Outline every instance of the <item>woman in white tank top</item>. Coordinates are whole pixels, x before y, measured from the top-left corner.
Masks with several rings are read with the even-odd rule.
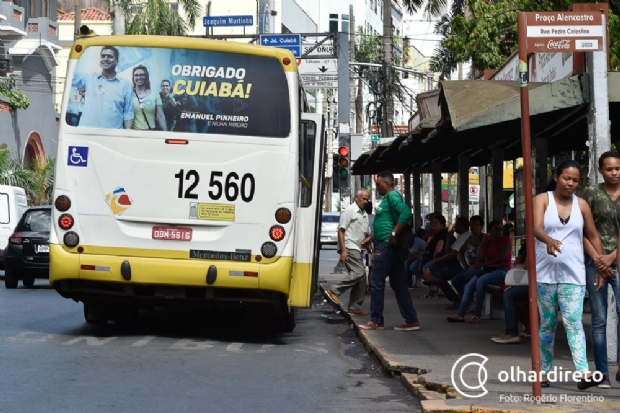
[[[583,304],[586,282],[584,261],[583,240],[584,235],[592,244],[599,254],[602,253],[602,245],[594,223],[591,211],[586,201],[576,196],[575,192],[579,185],[580,167],[575,160],[565,160],[559,164],[555,171],[547,192],[537,195],[534,201],[534,213],[537,291],[540,317],[540,342],[542,385],[547,388],[550,382],[545,378],[552,368],[557,317],[556,304],[559,306],[576,370],[584,375],[577,387],[582,390],[597,385],[603,380],[597,375],[590,375],[587,361],[585,336],[582,322]]]

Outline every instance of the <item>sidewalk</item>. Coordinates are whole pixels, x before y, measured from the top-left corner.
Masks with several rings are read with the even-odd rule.
[[[448,323],[445,317],[455,312],[443,309],[450,303],[443,298],[431,300],[419,298],[425,293],[425,288],[415,288],[409,290],[421,324],[421,330],[409,332],[394,331],[392,327],[403,322],[397,307],[393,292],[388,284],[385,296],[385,331],[363,331],[357,326],[369,320],[369,316],[352,316],[347,313],[348,291],[339,298],[345,308],[339,313],[352,323],[361,340],[381,361],[388,371],[401,376],[403,382],[412,393],[421,399],[423,412],[570,412],[620,412],[620,384],[614,381],[616,369],[615,363],[610,363],[612,389],[591,388],[580,392],[573,381],[551,383],[551,387],[542,389],[544,404],[533,404],[526,399],[531,399],[532,387],[531,382],[500,381],[499,372],[519,369],[525,373],[531,370],[530,345],[529,337],[518,344],[497,345],[489,339],[504,332],[504,321],[483,319],[480,324]],[[457,393],[452,385],[451,372],[454,364],[462,356],[469,353],[477,353],[489,359],[484,365],[489,377],[484,386],[488,393],[478,398],[466,398]],[[572,373],[574,369],[565,334],[560,322],[557,330],[554,365]],[[471,386],[478,385],[479,366],[472,366],[464,370],[464,382]],[[341,274],[320,274],[321,291],[340,279]],[[590,317],[587,313],[584,317],[590,367],[594,368],[590,339]],[[369,311],[370,297],[366,296],[363,309]],[[480,390],[471,390],[461,387],[462,391],[480,394]],[[461,367],[469,361],[483,361],[469,358],[459,363]]]

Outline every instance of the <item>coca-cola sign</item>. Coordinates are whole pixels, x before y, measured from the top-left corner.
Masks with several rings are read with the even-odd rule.
[[[549,37],[547,38],[527,38],[527,47],[528,53],[534,53],[538,52],[547,53],[564,53],[578,51],[591,51],[602,50],[602,39],[599,39],[590,37],[576,38],[574,39],[562,37]]]
[[[571,43],[570,39],[565,39],[557,41],[552,39],[550,39],[547,44],[547,48],[550,50],[566,50],[570,49]]]

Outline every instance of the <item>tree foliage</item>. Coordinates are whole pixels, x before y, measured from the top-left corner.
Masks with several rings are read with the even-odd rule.
[[[33,159],[31,165],[23,166],[19,160],[11,157],[11,150],[8,148],[0,149],[0,184],[21,187],[25,189],[28,199],[29,205],[44,205],[52,203],[52,193],[54,180],[55,160],[49,157],[45,163],[37,159]]]
[[[516,34],[517,12],[525,6],[524,2],[509,0],[500,0],[493,2],[488,2],[476,0],[468,0],[467,5],[472,17],[461,15],[453,16],[450,25],[451,34],[442,42],[443,46],[451,52],[457,62],[471,61],[473,67],[480,70],[498,67],[512,52],[516,45]]]
[[[9,99],[9,102],[12,108],[17,109],[26,109],[30,106],[30,101],[23,91],[16,88],[16,76],[8,76],[0,79],[0,95],[4,96]]]
[[[145,35],[162,35],[181,36],[186,35],[189,31],[194,29],[196,20],[201,14],[201,8],[198,0],[178,0],[179,7],[183,8],[186,18],[184,18],[171,8],[167,0],[110,0],[110,7],[120,7],[125,15],[126,19],[126,34]]]
[[[496,68],[510,56],[517,48],[517,11],[550,11],[569,10],[571,5],[581,1],[560,0],[457,0],[452,3],[451,12],[442,16],[441,12],[432,15],[441,18],[435,27],[435,32],[444,36],[444,40],[440,42],[431,61],[431,70],[441,73],[441,79],[447,79],[459,62],[471,62],[474,69],[478,71]],[[620,70],[620,0],[609,0],[610,13],[609,17],[610,67],[614,70]],[[429,3],[441,3],[443,0],[404,0],[405,5],[411,10],[419,10],[422,6],[427,10],[435,10],[436,6],[431,7]]]
[[[440,16],[443,12],[448,3],[448,0],[403,0],[403,4],[408,11],[413,14],[423,9],[425,16],[429,18],[432,17]],[[452,3],[459,3],[461,0],[456,0]]]

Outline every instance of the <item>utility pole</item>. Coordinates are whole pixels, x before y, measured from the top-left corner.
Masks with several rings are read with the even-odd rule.
[[[332,212],[333,172],[333,143],[332,128],[331,124],[332,120],[331,114],[332,110],[331,95],[331,90],[327,89],[323,95],[323,107],[326,108],[327,118],[326,124],[327,136],[327,159],[325,189],[325,212]]]
[[[349,29],[349,47],[350,61],[355,61],[355,51],[356,37],[354,9],[352,3],[349,7],[350,24]],[[361,188],[361,175],[357,175],[351,179],[353,183],[351,194],[353,197]],[[353,102],[355,108],[356,92],[356,78],[350,78],[350,102]],[[355,124],[355,130],[358,134],[361,129],[359,124],[357,125],[358,116],[352,115],[350,111],[351,125]],[[357,159],[351,159],[352,163]]]
[[[77,40],[80,35],[81,19],[81,0],[77,0],[75,1],[74,10],[74,41]]]
[[[384,113],[382,127],[382,135],[384,138],[393,136],[390,126],[393,119],[392,85],[392,70],[393,65],[392,52],[392,29],[391,6],[391,0],[384,0],[383,19],[383,54],[384,86],[383,91],[384,103],[383,107]]]
[[[114,14],[113,29],[113,35],[125,35],[125,16],[123,10],[116,1],[112,3],[112,9]]]

